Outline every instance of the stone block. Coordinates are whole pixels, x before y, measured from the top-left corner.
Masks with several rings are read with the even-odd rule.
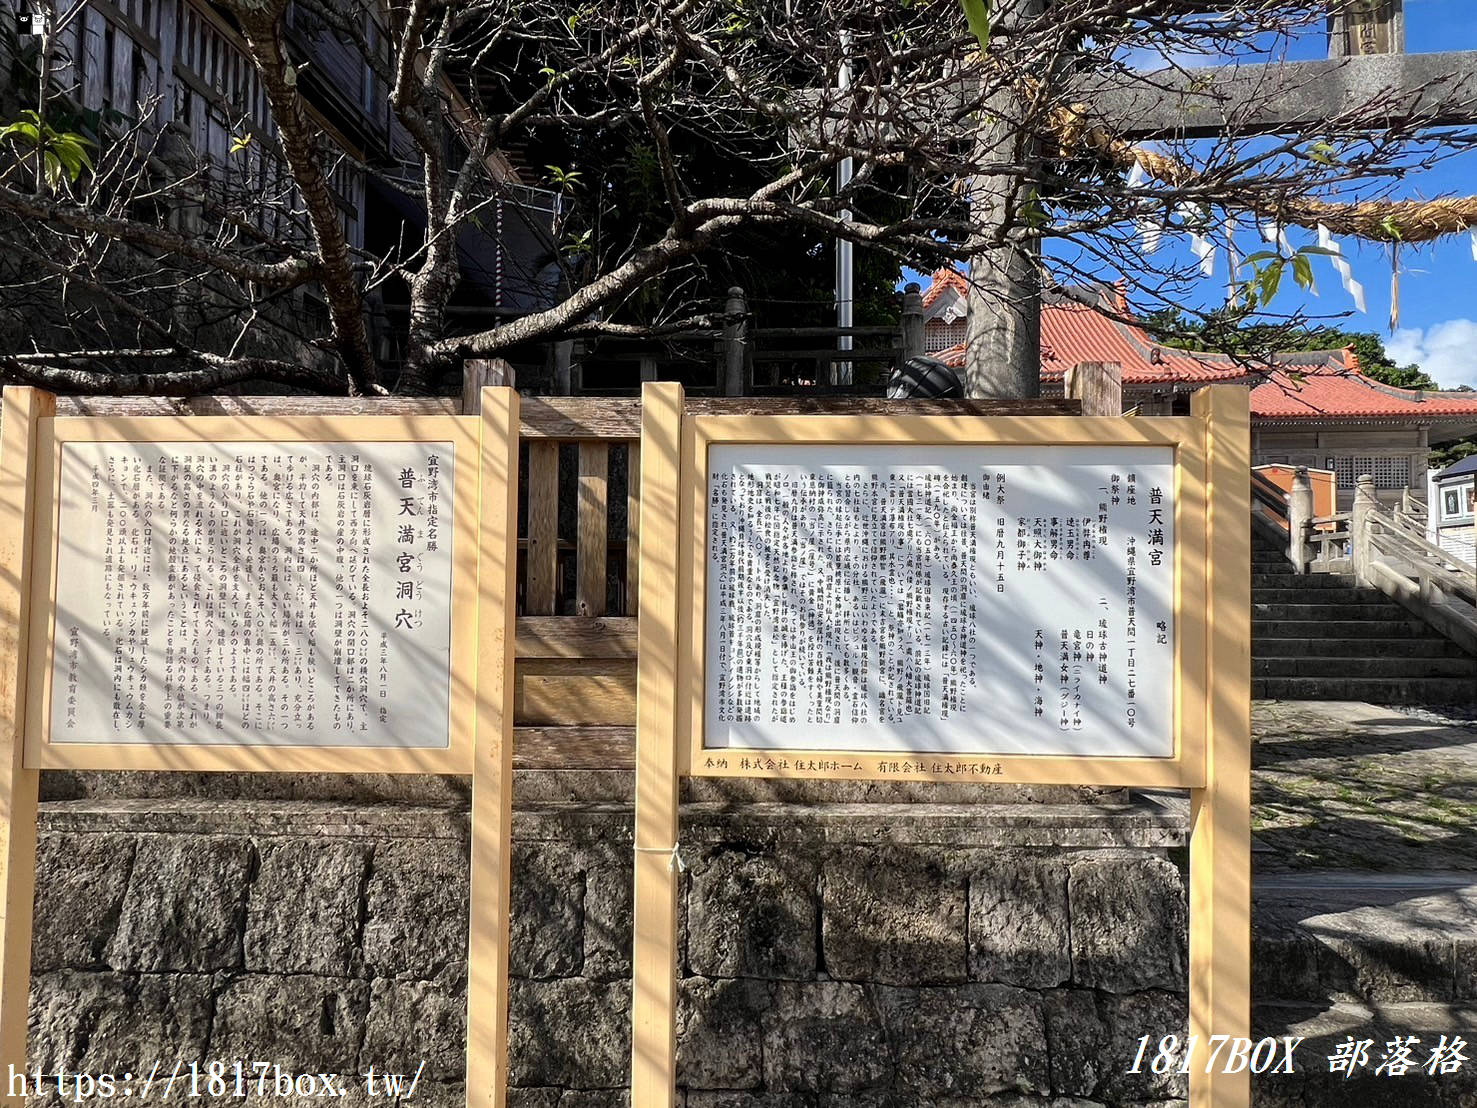
[[[762,1022],[770,1004],[768,988],[763,981],[736,979],[710,980],[696,977],[683,979],[679,996],[677,1074],[677,1083],[690,1090],[741,1090],[758,1088],[762,1083]]]
[[[249,843],[233,837],[142,836],[137,842],[131,875],[121,906],[118,925],[107,948],[106,961],[115,968],[148,972],[234,970],[242,966],[241,931],[243,905],[248,885],[251,853]]]
[[[1178,869],[1167,860],[1153,855],[1080,855],[1070,863],[1069,895],[1073,976],[1073,984],[1116,992],[1156,989],[1185,992],[1187,988],[1188,938],[1188,908],[1185,883]]]
[[[720,848],[706,851],[691,867],[687,944],[688,966],[694,973],[710,977],[748,977],[808,980],[814,977],[816,968],[817,870],[813,861],[789,852],[779,856],[737,848]]]
[[[822,879],[822,945],[825,969],[831,977],[841,980],[910,985],[963,982],[967,977],[965,880],[940,863],[938,852],[904,848],[885,848],[877,850],[850,850],[827,858]]]
[[[1144,992],[1132,995],[1100,996],[1100,1009],[1107,1033],[1105,1041],[1098,1050],[1102,1068],[1096,1098],[1109,1103],[1163,1100],[1187,1097],[1188,1077],[1177,1073],[1188,1036],[1188,1010],[1185,995],[1162,992]],[[1140,1038],[1149,1035],[1151,1056],[1164,1036],[1176,1035],[1180,1045],[1175,1064],[1167,1074],[1153,1074],[1146,1063],[1137,1074],[1127,1072],[1137,1052]]]
[[[611,1090],[575,1090],[565,1091],[558,1102],[558,1108],[629,1108],[629,1091],[625,1089],[613,1089]]]
[[[377,844],[366,891],[367,913],[363,931],[363,957],[374,975],[403,978],[465,980],[468,919],[469,871],[466,843],[440,840],[399,840]]]
[[[583,951],[583,977],[592,980],[629,980],[631,973],[633,894],[632,850],[626,843],[595,844],[586,851]]]
[[[1286,925],[1274,919],[1255,922],[1252,936],[1251,971],[1254,996],[1264,1000],[1317,1000],[1330,993],[1319,967],[1324,956],[1319,942],[1298,925]]]
[[[1456,947],[1450,935],[1420,933],[1385,936],[1374,930],[1343,935],[1317,935],[1319,947],[1318,962],[1322,995],[1340,998],[1352,997],[1375,1002],[1447,1001],[1453,998],[1457,972]]]
[[[227,982],[218,995],[210,1043],[211,1057],[271,1062],[298,1073],[320,1069],[341,1073],[354,1072],[365,1027],[370,986],[361,980],[300,975],[283,976],[251,974]]]
[[[527,1088],[509,1087],[508,1092],[508,1108],[558,1108],[562,1090],[555,1088]],[[465,1101],[457,1108],[465,1108]]]
[[[686,1093],[685,1108],[817,1108],[817,1100],[812,1094],[800,1093],[767,1094],[736,1091],[690,1091]],[[847,1104],[853,1104],[853,1098],[847,1098]]]
[[[1104,1054],[1108,1031],[1099,1015],[1095,993],[1090,991],[1061,989],[1047,991],[1042,996],[1050,1070],[1050,1084],[1053,1091],[1063,1095],[1088,1097],[1096,1093],[1106,1069],[1118,1063]]]
[[[1038,993],[999,985],[967,985],[942,988],[878,988],[877,994],[883,1013],[888,1043],[897,1061],[896,1086],[928,1103],[947,1097],[986,1097],[1009,1093],[1045,1094],[1051,1092],[1045,1021]]]
[[[1459,1001],[1477,1000],[1477,939],[1464,937],[1456,939],[1454,955],[1454,997]]]
[[[553,1086],[569,1089],[602,1089],[623,1087],[629,1080],[630,983],[595,983],[580,979],[558,979],[545,982],[516,980],[510,983],[509,1055],[510,1083],[522,1086]]]
[[[421,1080],[429,1083],[464,1081],[466,1060],[466,992],[431,982],[377,979],[371,983],[368,1016],[363,1044],[359,1053],[359,1070],[364,1073],[371,1064],[380,1073],[415,1074],[424,1062]]]
[[[259,846],[260,868],[248,898],[244,945],[245,969],[256,972],[303,973],[337,977],[356,976],[362,972],[362,959],[358,944],[366,873],[371,851],[367,844],[350,840],[277,839],[265,841]]]
[[[1056,986],[1071,979],[1071,963],[1067,866],[1029,854],[991,854],[969,877],[969,952],[972,980],[1037,988]]]
[[[772,985],[773,1004],[767,1016],[763,1048],[765,1087],[773,1092],[853,1093],[888,1086],[896,1074],[880,1010],[861,986],[842,982],[778,983]]]
[[[515,977],[543,979],[580,975],[584,956],[584,905],[586,897],[585,873],[567,845],[545,842],[517,842],[513,843],[510,932],[510,974]]]
[[[32,979],[29,1008],[29,1064],[54,1074],[60,1066],[72,1072],[129,1072],[158,1060],[172,1067],[174,1059],[202,1059],[207,1056],[212,1008],[210,977],[203,975],[126,975],[72,971],[44,973]]]
[[[37,839],[35,888],[40,891],[33,908],[32,971],[38,973],[56,969],[101,967],[109,944],[116,931],[134,859],[135,839],[130,835],[46,834]]]

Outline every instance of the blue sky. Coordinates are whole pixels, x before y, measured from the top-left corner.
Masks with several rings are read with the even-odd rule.
[[[1400,250],[1400,317],[1398,329],[1390,335],[1391,265],[1387,247],[1343,239],[1342,246],[1367,294],[1367,314],[1358,314],[1327,259],[1314,258],[1317,297],[1309,296],[1286,279],[1271,310],[1282,315],[1300,308],[1309,316],[1342,318],[1327,320],[1352,330],[1381,333],[1390,352],[1400,363],[1417,362],[1446,389],[1466,384],[1477,388],[1477,260],[1473,238],[1462,234],[1418,249],[1407,246]],[[1477,3],[1472,0],[1405,0],[1407,53],[1477,49]],[[1395,187],[1393,195],[1423,198],[1477,194],[1477,151],[1453,156],[1431,170],[1409,176]],[[1326,57],[1326,42],[1321,34],[1291,44],[1287,56],[1294,58]],[[1204,305],[1223,299],[1226,282],[1224,253],[1220,253],[1214,278],[1205,279]],[[1237,245],[1243,255],[1263,248],[1249,232]],[[1315,244],[1314,236],[1289,230],[1292,247]],[[1186,243],[1174,241],[1163,247],[1190,257]],[[1162,59],[1133,59],[1146,69],[1160,68]],[[1184,65],[1211,64],[1211,59],[1181,58]]]

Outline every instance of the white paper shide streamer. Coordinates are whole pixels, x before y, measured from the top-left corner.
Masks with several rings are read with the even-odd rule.
[[[1328,228],[1320,223],[1317,227],[1318,243],[1319,247],[1328,251],[1333,267],[1339,275],[1343,288],[1352,298],[1357,310],[1362,313],[1366,312],[1365,292],[1363,286],[1353,275],[1352,265],[1342,253],[1341,247]],[[1477,233],[1474,233],[1474,257],[1477,257]]]
[[[1191,248],[1198,260],[1202,275],[1208,278],[1213,276],[1217,247],[1206,235],[1197,230],[1191,230]],[[1199,225],[1202,218],[1202,212],[1193,205],[1183,203],[1178,210],[1182,222],[1187,226],[1193,228]]]
[[[1134,224],[1145,252],[1151,254],[1157,251],[1162,243],[1164,227],[1161,221],[1152,217],[1142,216],[1134,218]],[[1149,177],[1141,164],[1135,161],[1127,181],[1127,187],[1131,190],[1141,189],[1148,183]]]
[[[1261,226],[1262,237],[1268,244],[1275,245],[1284,257],[1290,257],[1294,253],[1289,240],[1283,227],[1275,223],[1266,223]]]

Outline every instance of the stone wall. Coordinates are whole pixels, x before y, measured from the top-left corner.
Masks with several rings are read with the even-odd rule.
[[[847,802],[803,803],[782,791],[736,806],[693,787],[683,810],[680,1073],[686,1108],[1079,1108],[1178,1104],[1187,1093],[1184,1076],[1126,1073],[1142,1035],[1184,1034],[1187,978],[1183,807],[1111,794],[1085,803],[1061,792],[1024,790],[1008,798],[1036,803],[917,804],[860,787]],[[464,782],[431,779],[387,789],[378,804],[364,781],[250,779],[251,798],[201,797],[192,775],[131,775],[131,786],[102,795],[77,776],[42,805],[33,965],[30,1060],[49,1071],[120,1072],[190,1060],[269,1061],[295,1071],[424,1073],[411,1104],[462,1105],[468,857]],[[521,782],[526,803],[515,815],[511,1057],[514,1108],[601,1108],[625,1104],[629,1068],[631,816],[618,775],[595,800],[548,775]],[[1322,944],[1289,923],[1268,929],[1257,944],[1258,1034],[1309,1034],[1296,1078],[1256,1079],[1257,1105],[1471,1104],[1472,1081],[1330,1082],[1322,1056],[1345,1033],[1371,1034],[1372,1006],[1412,1000],[1447,1001],[1411,1007],[1427,1031],[1453,1030],[1450,1013],[1477,996],[1468,952]],[[362,1080],[340,1104],[385,1105],[363,1097]],[[267,1098],[262,1107],[319,1101]],[[163,784],[183,795],[148,797]]]
[[[1049,1104],[1055,1096],[1125,1104],[1184,1096],[1183,1079],[1125,1075],[1107,1059],[1132,1056],[1138,1035],[1174,1032],[1185,1023],[1185,905],[1178,817],[1144,804],[803,805],[779,801],[734,807],[706,801],[685,806],[680,1079],[689,1108],[829,1108],[915,1105]],[[284,799],[90,797],[45,802],[39,848],[32,997],[32,1063],[68,1071],[123,1071],[188,1059],[265,1060],[298,1070],[413,1072],[426,1062],[415,1103],[457,1104],[462,1093],[467,903],[467,820],[457,808]],[[602,1108],[627,1101],[630,1000],[630,810],[616,801],[546,801],[519,810],[515,821],[511,1055],[513,1104],[531,1108]]]

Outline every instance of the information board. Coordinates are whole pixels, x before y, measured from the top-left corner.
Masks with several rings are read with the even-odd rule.
[[[1175,450],[1161,446],[714,445],[708,455],[704,748],[1171,758],[1174,752]]]
[[[450,737],[450,620],[456,453],[453,442],[84,442],[61,443],[50,742],[446,748]]]

